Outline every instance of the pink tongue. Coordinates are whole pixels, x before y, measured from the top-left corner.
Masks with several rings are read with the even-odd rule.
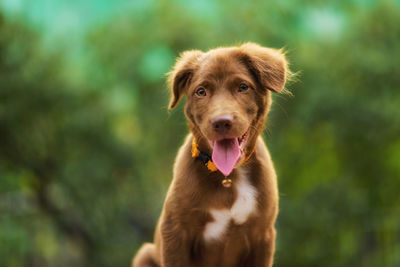
[[[241,154],[240,148],[239,147],[239,143],[237,138],[232,139],[226,139],[218,141],[213,141],[213,148],[212,159],[218,170],[226,176],[228,176],[232,171]]]

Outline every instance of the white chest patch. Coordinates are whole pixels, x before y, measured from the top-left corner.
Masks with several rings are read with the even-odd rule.
[[[255,213],[257,204],[256,199],[257,194],[257,190],[251,185],[248,179],[247,175],[244,170],[239,168],[239,178],[237,182],[234,182],[237,192],[237,197],[234,203],[230,209],[210,209],[210,213],[214,220],[206,224],[203,235],[206,241],[218,240],[224,235],[229,224],[231,220],[238,225],[245,223],[251,214]]]
[[[217,210],[215,209],[211,209],[210,212],[214,220],[214,221],[207,223],[203,234],[205,240],[208,241],[218,239],[223,236],[228,226],[231,219],[231,215],[230,210],[226,209]]]

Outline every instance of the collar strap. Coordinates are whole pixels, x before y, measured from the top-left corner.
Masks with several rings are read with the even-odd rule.
[[[195,137],[193,137],[192,140],[192,158],[196,158],[200,159],[205,166],[212,172],[214,172],[218,170],[213,162],[211,157],[207,154],[199,150],[198,146],[199,146]],[[252,151],[245,159],[241,164],[243,164],[251,157],[254,152],[255,149],[252,150]]]
[[[198,149],[198,145],[197,141],[195,137],[193,137],[192,142],[192,157],[200,159],[205,166],[212,172],[218,171],[215,165],[212,161],[211,157],[207,154],[203,152]]]

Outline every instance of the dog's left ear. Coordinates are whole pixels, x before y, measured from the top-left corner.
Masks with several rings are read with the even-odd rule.
[[[287,64],[288,64],[282,51],[269,48],[262,47],[256,44],[252,43],[245,43],[239,47],[240,57],[244,64],[248,67],[250,71],[257,79],[263,88],[279,93],[284,90],[287,77],[289,71]]]
[[[198,62],[199,57],[204,53],[198,50],[193,50],[189,51],[186,51],[181,54],[177,60],[171,72],[168,73],[168,83],[171,90],[171,97],[169,105],[169,110],[176,106],[189,85],[192,77],[198,66],[197,62]]]

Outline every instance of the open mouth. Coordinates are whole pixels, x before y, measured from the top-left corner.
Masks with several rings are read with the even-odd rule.
[[[248,139],[250,131],[250,127],[242,136],[235,138],[228,138],[210,142],[213,150],[212,159],[214,163],[220,172],[227,176],[231,173],[241,156],[243,152],[244,147]]]

